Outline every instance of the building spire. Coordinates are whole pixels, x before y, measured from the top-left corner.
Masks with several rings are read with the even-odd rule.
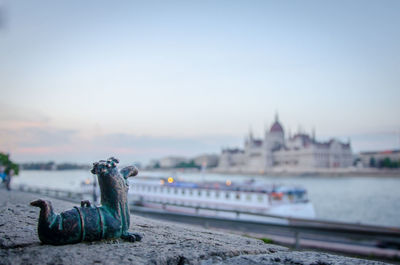
[[[278,111],[275,111],[275,122],[278,122],[279,118],[278,113]]]
[[[315,131],[315,127],[313,127],[312,130],[312,140],[316,141],[315,140],[315,136],[316,132]]]
[[[252,128],[253,127],[249,126],[249,139],[252,140],[253,140],[253,135]]]

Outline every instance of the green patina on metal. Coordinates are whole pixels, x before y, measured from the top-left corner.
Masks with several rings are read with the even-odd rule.
[[[101,193],[101,206],[98,207],[93,205],[88,201],[82,201],[80,206],[58,214],[54,212],[51,202],[40,199],[35,201],[31,202],[31,206],[41,207],[38,226],[38,232],[39,238],[42,243],[55,245],[70,244],[85,241],[93,241],[105,239],[112,239],[121,238],[132,242],[141,240],[142,236],[137,233],[129,233],[130,219],[127,196],[129,187],[128,178],[138,175],[138,171],[136,167],[132,166],[125,167],[119,172],[116,165],[120,162],[112,157],[107,160],[102,160],[93,164],[92,173],[97,175]]]

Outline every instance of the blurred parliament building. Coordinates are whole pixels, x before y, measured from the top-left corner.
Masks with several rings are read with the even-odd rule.
[[[298,133],[286,138],[283,128],[279,121],[277,114],[275,120],[270,129],[265,131],[264,139],[258,139],[254,138],[252,132],[245,138],[244,149],[233,149],[229,148],[223,149],[220,156],[217,171],[265,173],[273,169],[304,169],[327,168],[344,168],[352,166],[353,162],[353,155],[350,142],[346,143],[341,142],[335,139],[332,139],[326,142],[318,142],[315,138],[315,132],[311,136],[305,133]]]

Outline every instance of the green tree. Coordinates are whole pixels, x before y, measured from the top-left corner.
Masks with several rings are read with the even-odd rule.
[[[160,163],[158,162],[156,162],[153,167],[154,169],[158,169],[161,168]]]
[[[387,157],[385,159],[384,157],[383,163],[383,167],[386,168],[391,168],[391,159]]]
[[[0,153],[0,165],[1,165],[5,167],[5,172],[8,176],[11,170],[13,170],[15,175],[18,175],[19,173],[19,165],[15,163],[12,162],[9,158],[9,154]]]
[[[376,161],[374,157],[371,157],[369,162],[369,166],[372,167],[376,167]]]
[[[201,167],[195,164],[194,160],[192,160],[188,162],[182,162],[175,166],[175,168],[195,168],[200,169]]]
[[[385,157],[384,159],[380,161],[380,166],[384,168],[397,168],[399,167],[399,163],[396,161],[392,161],[389,157]]]

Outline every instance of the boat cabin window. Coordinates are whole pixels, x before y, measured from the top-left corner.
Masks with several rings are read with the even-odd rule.
[[[257,198],[258,202],[262,202],[263,200],[263,196],[262,195],[258,195]]]
[[[236,193],[236,200],[240,200],[240,193]]]
[[[192,196],[193,194],[193,190],[191,188],[189,191],[189,195]]]
[[[251,194],[247,194],[246,196],[246,200],[249,201],[251,201]]]
[[[198,196],[201,196],[201,190],[198,190]]]
[[[215,194],[215,197],[218,198],[219,198],[220,194],[218,190]]]
[[[230,197],[230,193],[228,192],[227,191],[225,195],[226,199],[229,199]]]
[[[210,191],[208,189],[206,192],[206,196],[209,197],[210,197]]]

